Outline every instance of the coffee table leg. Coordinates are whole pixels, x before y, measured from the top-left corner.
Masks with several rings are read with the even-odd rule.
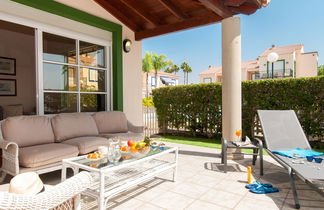
[[[72,168],[74,175],[75,175],[79,173],[79,168],[78,167],[74,167]]]
[[[98,202],[99,208],[99,210],[104,210],[105,208],[105,200],[104,193],[105,179],[104,179],[105,177],[103,173],[100,173],[100,189],[98,190],[100,190],[99,194],[100,192],[99,202],[98,200],[99,204]]]
[[[61,182],[65,181],[66,179],[66,169],[67,171],[65,164],[62,164],[61,177]]]
[[[173,182],[177,181],[176,180],[177,173],[178,161],[178,149],[176,149],[175,152],[175,163],[176,165],[174,169],[173,176]]]

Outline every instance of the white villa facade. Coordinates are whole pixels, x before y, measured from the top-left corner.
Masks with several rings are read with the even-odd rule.
[[[168,86],[174,86],[179,85],[179,81],[180,77],[181,76],[161,71],[157,72],[157,86],[155,83],[155,74],[153,70],[152,72],[148,73],[148,75],[146,73],[142,73],[142,97],[146,97],[147,94],[147,92],[150,97],[153,89],[156,88]]]
[[[249,80],[267,79],[278,78],[288,78],[309,77],[317,75],[318,57],[318,52],[304,52],[304,44],[296,44],[298,45],[281,46],[277,47],[273,45],[271,48],[269,48],[259,55],[257,59],[248,61],[242,61],[241,66],[241,77],[242,81]],[[200,79],[200,83],[218,82],[222,81],[222,66],[214,67],[210,67],[199,74]],[[272,63],[267,60],[267,56],[273,52],[277,53],[279,56],[278,60],[272,64]]]

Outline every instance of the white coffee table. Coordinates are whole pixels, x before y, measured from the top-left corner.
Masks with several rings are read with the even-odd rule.
[[[137,158],[132,158],[128,160],[122,160],[115,164],[111,163],[105,158],[98,161],[91,161],[86,158],[86,156],[81,156],[73,158],[65,159],[62,162],[62,181],[66,180],[66,168],[73,168],[74,173],[78,173],[79,169],[82,169],[91,172],[95,175],[95,182],[92,187],[86,190],[84,194],[97,198],[98,202],[98,206],[100,210],[105,209],[109,199],[113,196],[138,185],[168,170],[173,170],[173,181],[176,181],[176,177],[178,156],[178,147],[167,147],[163,150],[159,150],[151,151],[143,157]],[[166,157],[172,155],[169,153],[174,153],[174,158]]]

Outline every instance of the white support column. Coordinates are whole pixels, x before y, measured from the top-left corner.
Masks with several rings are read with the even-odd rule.
[[[240,21],[240,17],[230,17],[222,21],[222,79],[222,134],[225,139],[229,141],[236,141],[239,139],[235,134],[235,130],[241,130],[242,113],[241,100],[241,42]],[[243,158],[243,155],[236,155],[234,156],[229,156],[229,158],[234,159],[239,159]],[[235,151],[240,153],[240,150]]]

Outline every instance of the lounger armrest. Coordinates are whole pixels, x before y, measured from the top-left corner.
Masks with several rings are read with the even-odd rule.
[[[228,143],[228,141],[224,138],[222,136],[221,141],[222,146],[223,146],[227,147]]]
[[[0,139],[0,147],[2,150],[2,167],[1,169],[7,173],[12,174],[10,175],[15,175],[19,173],[19,158],[18,160],[19,149],[18,145],[14,142],[11,142]]]
[[[132,122],[127,121],[128,130],[131,132],[136,133],[143,133],[144,127],[142,126],[136,126],[131,123]]]

